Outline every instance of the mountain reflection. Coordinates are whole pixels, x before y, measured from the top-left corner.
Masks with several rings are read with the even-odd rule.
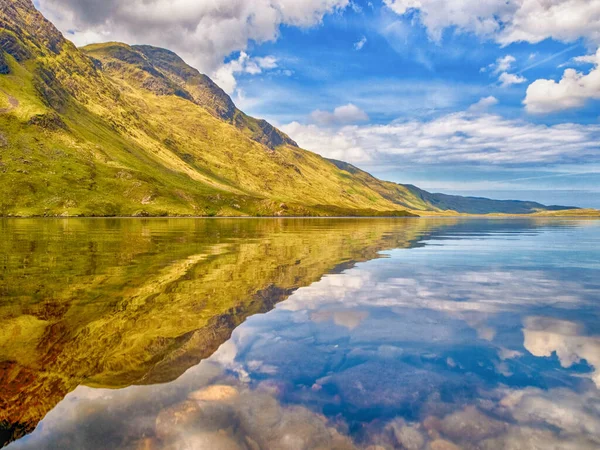
[[[34,433],[10,444],[10,448],[377,448],[451,449],[456,448],[597,448],[600,443],[600,413],[596,371],[600,350],[596,243],[600,242],[599,226],[583,221],[460,220],[456,219],[355,220],[64,220],[0,221],[4,241],[0,245],[3,269],[0,308],[0,419],[5,443],[31,432],[44,419]],[[579,248],[571,248],[575,232]],[[553,252],[543,247],[552,241]]]

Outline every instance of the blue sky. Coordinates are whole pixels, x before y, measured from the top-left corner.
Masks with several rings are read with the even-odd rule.
[[[382,178],[443,192],[520,199],[600,208],[600,53],[596,56],[600,41],[600,0],[551,0],[544,2],[520,0],[504,3],[493,0],[462,0],[456,3],[439,0],[255,0],[217,0],[194,2],[187,0],[134,0],[125,6],[114,0],[90,7],[91,0],[41,0],[37,5],[77,44],[110,40],[152,44],[170,48],[218,82],[246,113],[272,121],[305,147],[329,157],[346,160]],[[159,13],[169,10],[168,19]]]

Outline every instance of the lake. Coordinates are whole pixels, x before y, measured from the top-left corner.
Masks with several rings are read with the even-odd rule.
[[[11,449],[356,449],[599,449],[600,443],[600,221],[576,219],[164,219],[0,219],[0,445]]]

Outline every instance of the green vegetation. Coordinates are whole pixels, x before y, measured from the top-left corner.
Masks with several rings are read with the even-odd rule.
[[[335,215],[378,216],[401,216],[424,211],[493,212],[534,212],[546,209],[541,205],[486,201],[488,206],[472,208],[470,200],[443,200],[415,188],[381,181],[347,164],[328,160],[298,147],[289,137],[266,122],[248,116],[237,109],[229,97],[207,77],[191,67],[170,51],[148,46],[130,46],[119,43],[96,44],[77,50],[34,7],[30,0],[0,0],[0,216],[326,216]]]

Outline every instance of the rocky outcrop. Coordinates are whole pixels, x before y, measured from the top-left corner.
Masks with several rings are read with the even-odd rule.
[[[0,75],[10,74],[10,68],[6,60],[4,52],[0,50]]]
[[[7,45],[11,46],[18,41],[27,41],[30,48],[26,49],[21,48],[19,52],[36,52],[40,54],[59,54],[66,41],[62,35],[51,22],[44,18],[36,9],[32,1],[28,0],[0,0],[0,22],[4,28],[3,35],[0,39],[3,48]],[[12,38],[6,38],[11,33],[13,34]],[[15,59],[19,60],[16,56]]]

